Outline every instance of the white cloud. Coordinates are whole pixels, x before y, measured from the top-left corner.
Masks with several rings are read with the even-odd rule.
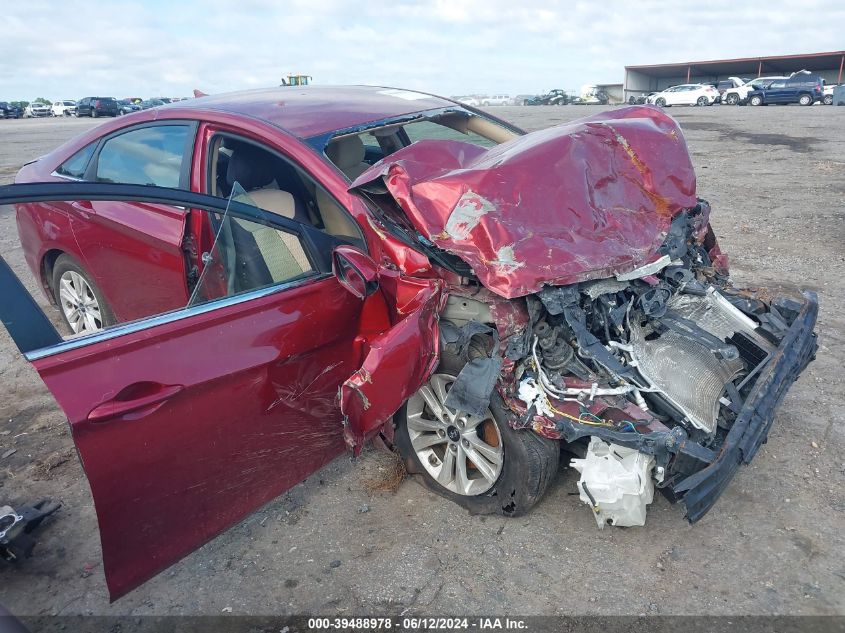
[[[450,94],[477,92],[529,93],[557,87],[571,90],[585,83],[622,81],[623,65],[842,49],[842,33],[845,29],[845,4],[834,0],[806,3],[714,0],[669,4],[662,0],[583,2],[488,0],[404,0],[351,3],[340,0],[243,0],[235,4],[225,0],[189,0],[178,4],[160,0],[112,2],[34,0],[4,5],[4,61],[0,69],[0,99],[62,98],[89,95],[186,95],[196,87],[215,92],[277,83],[288,72],[310,73],[317,83],[377,83]]]

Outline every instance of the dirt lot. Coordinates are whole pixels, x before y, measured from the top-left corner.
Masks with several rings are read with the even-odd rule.
[[[784,400],[769,441],[749,467],[744,467],[713,510],[695,527],[685,523],[682,509],[656,496],[644,528],[597,530],[590,511],[573,495],[578,474],[565,467],[542,503],[525,518],[472,517],[408,480],[394,493],[368,494],[364,480],[379,468],[373,452],[355,463],[342,458],[114,605],[107,602],[93,502],[60,410],[3,331],[0,338],[0,454],[18,449],[0,461],[0,500],[15,504],[47,495],[65,504],[41,534],[35,557],[16,566],[0,566],[0,601],[18,614],[216,614],[230,607],[233,613],[359,615],[380,613],[637,614],[845,614],[845,462],[843,366],[845,355],[845,107],[671,108],[685,130],[698,173],[699,195],[711,201],[716,234],[731,257],[737,283],[816,289],[821,299],[819,356]],[[89,120],[0,121],[0,182],[9,182],[20,165],[96,123]],[[593,107],[498,108],[495,112],[531,130],[593,113]],[[0,213],[0,249],[14,256],[14,217],[7,211]]]

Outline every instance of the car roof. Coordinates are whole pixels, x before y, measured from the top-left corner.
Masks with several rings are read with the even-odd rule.
[[[183,108],[216,110],[245,115],[264,120],[301,138],[305,138],[339,130],[352,129],[365,124],[428,110],[453,106],[457,102],[425,93],[380,86],[308,86],[302,87],[284,86],[199,97],[166,105],[163,109]]]

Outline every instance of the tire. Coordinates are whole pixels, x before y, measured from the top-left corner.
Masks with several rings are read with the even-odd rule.
[[[832,105],[833,103],[833,96],[831,95],[825,95],[823,98],[823,104],[826,105]]]
[[[507,423],[508,416],[499,395],[494,391],[487,416],[478,418],[473,430],[459,430],[460,418],[447,425],[441,425],[421,394],[425,388],[439,405],[438,391],[445,393],[464,362],[445,352],[438,369],[423,389],[408,400],[397,413],[396,443],[404,459],[407,470],[425,487],[465,508],[472,514],[498,514],[508,516],[521,516],[539,501],[557,472],[560,454],[559,443],[540,436],[531,430],[514,430]],[[461,444],[473,451],[480,441],[486,444],[485,453],[499,449],[500,465],[485,460],[485,470],[473,464]],[[436,469],[442,470],[447,463],[454,463],[453,476],[447,484],[439,483],[432,472]],[[475,479],[463,479],[469,484],[463,492],[458,491],[462,486],[459,475],[461,470]],[[411,425],[429,424],[426,429],[409,427],[409,410],[418,421]],[[465,416],[467,429],[473,429],[473,416]],[[438,439],[431,425],[440,426]],[[431,471],[422,463],[421,452],[428,463]],[[470,443],[465,438],[471,435],[476,439]],[[446,410],[447,415],[461,413]],[[450,451],[456,456],[447,459]],[[424,418],[426,411],[432,420]],[[492,468],[495,478],[488,474]],[[465,468],[456,467],[463,462]],[[421,412],[414,416],[414,409]],[[414,441],[420,449],[414,448]]]
[[[659,98],[655,100],[655,104],[659,107],[666,107],[666,102],[664,98]]]
[[[755,106],[759,106],[763,105],[763,101],[762,97],[758,95],[755,95],[751,97],[749,101],[750,105]]]
[[[702,96],[697,99],[696,104],[698,106],[702,107],[708,105],[708,101],[707,97],[703,96]]]
[[[725,101],[726,105],[737,105],[739,102],[739,98],[737,94],[735,93],[731,93],[726,96]]]
[[[811,95],[806,94],[802,94],[799,98],[799,104],[803,106],[812,106],[814,101]]]
[[[98,118],[99,116],[99,115],[95,108],[92,108],[91,111],[91,118]]]
[[[72,334],[77,335],[94,333],[117,323],[113,313],[101,292],[89,273],[71,257],[63,253],[54,261],[51,288],[63,320]],[[84,305],[82,312],[72,309],[70,305],[74,292]],[[75,312],[80,318],[75,320],[70,315]],[[85,288],[82,284],[87,286],[88,292],[79,292]]]

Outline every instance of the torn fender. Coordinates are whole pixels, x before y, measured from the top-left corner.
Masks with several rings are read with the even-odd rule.
[[[675,121],[658,108],[643,106],[621,108],[528,134],[489,149],[458,141],[421,140],[388,156],[361,175],[351,188],[371,190],[374,180],[383,185],[417,231],[440,248],[463,259],[486,287],[505,299],[536,293],[543,285],[565,285],[631,271],[655,259],[673,218],[680,210],[696,207],[695,176],[683,134]]]
[[[360,369],[344,382],[340,390],[341,410],[344,416],[344,439],[355,455],[359,454],[365,440],[373,435],[384,425],[409,397],[421,387],[434,370],[439,360],[439,336],[438,315],[445,300],[442,281],[435,279],[419,279],[386,274],[380,279],[382,291],[388,303],[393,309],[393,325],[371,339]]]

